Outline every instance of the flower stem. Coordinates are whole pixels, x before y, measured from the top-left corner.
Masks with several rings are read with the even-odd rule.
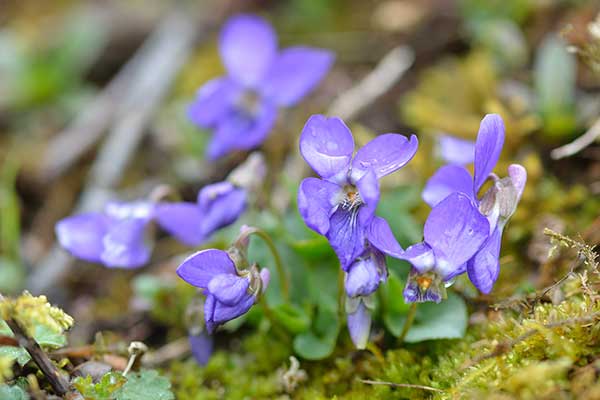
[[[417,305],[419,303],[413,302],[411,305],[407,315],[407,318],[404,324],[403,329],[399,337],[399,342],[403,342],[408,332],[414,321],[415,313],[416,315]]]
[[[283,266],[282,260],[278,251],[274,243],[268,234],[264,231],[258,228],[253,227],[249,227],[241,233],[236,242],[237,243],[243,243],[243,241],[251,235],[254,234],[262,239],[268,247],[274,259],[280,282],[280,284],[284,300],[287,302],[289,301],[289,280],[286,272]]]

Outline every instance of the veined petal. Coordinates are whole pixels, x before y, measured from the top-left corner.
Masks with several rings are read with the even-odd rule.
[[[206,249],[190,255],[177,269],[177,273],[183,280],[192,285],[197,287],[206,289],[211,279],[215,276],[221,274],[235,274],[236,272],[234,264],[227,252],[215,249]]]
[[[322,115],[313,115],[307,121],[302,131],[300,139],[300,151],[304,159],[313,169],[317,173],[322,177],[326,179],[347,171],[354,149],[354,142],[351,132],[341,119],[334,117],[328,118]]]
[[[381,217],[375,216],[368,228],[367,234],[367,238],[371,244],[379,250],[388,255],[393,257],[400,258],[403,253],[403,249],[395,238],[387,221]]]
[[[280,106],[289,106],[293,105],[304,97],[319,83],[329,70],[334,60],[334,56],[332,52],[321,49],[306,47],[290,47],[280,52],[276,57],[264,80],[260,86],[261,93],[272,101]]]
[[[353,261],[365,251],[365,226],[361,225],[358,219],[358,214],[357,210],[346,210],[340,207],[332,214],[330,221],[330,228],[327,233],[326,236],[340,261],[342,269],[346,271]]]
[[[263,19],[255,15],[242,14],[230,18],[221,31],[219,47],[223,62],[230,76],[239,83],[247,87],[255,87],[261,82],[274,59],[277,51],[277,38],[272,26]]]
[[[181,202],[179,203],[161,203],[157,205],[155,214],[157,222],[163,229],[183,243],[190,246],[194,246],[202,243],[205,239],[201,228],[202,218],[198,205],[194,203]]]
[[[212,128],[225,116],[230,113],[236,98],[241,94],[241,87],[228,77],[221,77],[209,81],[198,90],[195,100],[189,105],[187,113],[189,119],[195,124],[202,128]]]
[[[341,189],[338,185],[324,180],[310,177],[303,180],[300,185],[298,192],[298,205],[299,211],[305,222],[308,227],[324,236],[329,230],[330,224],[329,220],[337,199],[340,195]]]
[[[435,262],[435,257],[433,251],[430,246],[426,243],[418,243],[407,248],[400,258],[405,260],[411,263],[416,271],[421,274],[429,271],[434,268]]]
[[[489,222],[477,209],[466,195],[459,193],[453,193],[433,208],[424,226],[424,234],[425,242],[433,249],[436,263],[435,272],[443,278],[451,274],[475,254],[487,238],[489,234]]]
[[[370,335],[371,321],[371,316],[364,303],[361,299],[357,309],[352,313],[347,313],[347,323],[350,336],[357,349],[365,349]]]
[[[213,277],[208,284],[208,291],[220,302],[228,306],[232,306],[238,303],[247,292],[249,285],[249,280],[245,278],[232,274],[220,274]]]
[[[217,301],[213,295],[207,294],[204,305],[204,315],[206,328],[208,333],[211,334],[213,333],[217,326],[217,325],[214,321],[214,314]]]
[[[85,213],[68,217],[61,220],[55,225],[55,231],[60,245],[76,257],[91,262],[100,262],[102,253],[104,249],[103,238],[110,226],[110,219],[102,213]]]
[[[145,230],[148,220],[141,218],[129,218],[124,220],[114,223],[109,229],[103,240],[104,250],[101,255],[101,261],[107,266],[121,268],[135,268],[140,267],[147,263],[150,257],[151,251],[151,246],[145,240]]]
[[[246,206],[246,190],[237,188],[228,182],[221,182],[205,186],[198,194],[198,208],[201,216],[200,227],[203,236],[208,237],[217,230],[234,223],[245,210]]]
[[[446,162],[450,164],[461,165],[466,165],[474,162],[475,142],[458,138],[450,135],[441,135],[438,139],[438,148],[439,156]]]
[[[440,278],[435,273],[422,275],[419,271],[412,267],[408,276],[406,285],[403,292],[403,296],[406,303],[421,302],[430,302],[440,303],[446,295],[446,290],[444,285]]]
[[[351,176],[354,181],[359,180],[368,170],[372,170],[378,179],[393,172],[401,168],[411,160],[417,151],[418,145],[417,137],[412,134],[409,140],[405,136],[398,134],[390,133],[378,136],[358,150],[352,162],[352,171]]]
[[[497,163],[504,143],[504,137],[505,131],[504,124],[501,117],[496,114],[488,114],[483,119],[481,123],[475,147],[474,178],[474,192],[477,193],[492,171]]]
[[[438,169],[434,175],[429,179],[422,193],[423,200],[429,205],[433,207],[446,198],[450,194],[458,192],[462,193],[474,199],[473,184],[473,180],[470,174],[464,167],[456,165],[447,165]]]
[[[467,262],[467,272],[470,280],[481,292],[487,294],[491,292],[494,284],[498,277],[500,269],[499,259],[502,234],[502,229],[499,225],[494,231],[478,252]]]

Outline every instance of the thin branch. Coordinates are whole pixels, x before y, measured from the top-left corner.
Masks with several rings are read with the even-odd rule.
[[[14,334],[20,346],[26,349],[26,350],[45,376],[56,394],[60,396],[64,396],[71,392],[70,386],[68,381],[61,373],[34,339],[30,338],[16,320],[12,319],[9,319],[5,321]]]
[[[143,366],[148,367],[154,367],[162,365],[172,360],[181,358],[191,353],[189,338],[186,336],[169,343],[153,352],[150,352],[143,355],[141,361]]]
[[[414,53],[411,49],[406,46],[401,46],[393,49],[384,56],[374,69],[357,84],[337,97],[329,108],[327,114],[339,117],[346,120],[355,118],[362,111],[393,87],[413,64],[415,58]]]
[[[109,198],[113,188],[118,184],[125,169],[147,130],[147,125],[169,89],[179,70],[189,55],[196,36],[196,28],[191,18],[181,11],[176,11],[166,17],[159,25],[156,30],[147,40],[155,43],[147,46],[152,50],[144,59],[144,65],[136,72],[135,81],[131,83],[128,89],[131,93],[129,97],[130,107],[114,123],[92,166],[86,186],[74,212],[81,212],[100,209]],[[73,260],[56,244],[31,276],[28,285],[32,292],[38,293],[48,291],[68,272]]]
[[[383,385],[392,387],[397,388],[408,388],[417,389],[436,392],[440,393],[444,393],[443,390],[428,386],[415,384],[397,383],[384,381],[380,381],[361,379],[357,380],[363,383],[373,385]]]
[[[552,158],[556,160],[571,156],[577,153],[593,143],[596,139],[600,138],[600,117],[594,123],[587,132],[570,143],[560,147],[552,150],[550,154]]]

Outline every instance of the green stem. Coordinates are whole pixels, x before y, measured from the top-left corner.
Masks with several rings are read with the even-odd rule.
[[[248,237],[253,234],[259,237],[265,242],[273,256],[278,274],[281,288],[284,300],[287,302],[289,301],[289,280],[285,270],[283,266],[282,260],[276,247],[274,243],[268,234],[264,231],[260,229],[253,227],[248,227],[238,238],[236,243],[241,243]]]
[[[408,332],[414,321],[418,303],[414,302],[411,305],[407,315],[407,318],[404,324],[403,329],[399,337],[399,341],[402,342],[404,341],[405,337]]]
[[[345,275],[344,271],[340,268],[338,274],[338,310],[338,315],[340,319],[341,320],[342,320],[345,314],[345,293],[344,289]]]

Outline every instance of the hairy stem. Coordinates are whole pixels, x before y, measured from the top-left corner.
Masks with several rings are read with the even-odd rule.
[[[274,243],[268,234],[263,230],[253,227],[249,227],[243,231],[237,239],[236,244],[242,243],[245,239],[254,234],[262,239],[268,247],[274,259],[284,300],[287,302],[289,301],[289,280],[286,272],[283,266],[282,260],[278,251]]]

